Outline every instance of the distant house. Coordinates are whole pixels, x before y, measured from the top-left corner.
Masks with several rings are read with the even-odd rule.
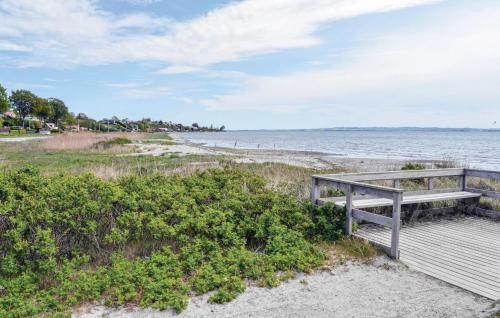
[[[171,129],[163,127],[159,127],[157,130],[160,132],[167,132],[171,131]]]
[[[25,120],[30,121],[39,121],[41,120],[37,117],[32,115],[31,116],[27,116],[26,115]]]
[[[16,118],[16,114],[14,112],[8,111],[9,112],[4,112],[3,115],[3,117],[10,118]]]
[[[79,125],[66,125],[65,128],[65,130],[70,131],[79,131],[80,129]]]
[[[46,125],[49,129],[53,130],[57,130],[59,128],[55,125],[57,124],[51,123],[46,123]]]

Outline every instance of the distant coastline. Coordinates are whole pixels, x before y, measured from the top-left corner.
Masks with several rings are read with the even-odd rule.
[[[500,132],[500,128],[469,128],[465,127],[461,128],[431,127],[332,127],[330,128],[304,128],[282,129],[227,129],[226,131],[238,132],[253,131],[451,131],[463,132],[472,131],[485,131]]]

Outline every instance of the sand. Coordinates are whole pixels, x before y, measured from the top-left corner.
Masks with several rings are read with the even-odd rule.
[[[310,275],[300,274],[294,279],[284,283],[276,288],[264,288],[250,287],[236,299],[231,302],[221,305],[207,303],[209,294],[192,298],[186,310],[177,315],[171,310],[161,311],[152,309],[132,308],[108,308],[99,305],[88,308],[85,312],[75,313],[74,317],[83,318],[102,317],[115,318],[119,317],[132,318],[160,318],[175,317],[179,318],[244,317],[370,317],[413,317],[417,318],[430,317],[489,317],[500,307],[489,300],[407,268],[403,264],[391,260],[384,256],[378,256],[372,264],[350,263],[336,267],[329,271],[321,271]]]
[[[175,154],[180,156],[193,155],[215,156],[231,160],[237,163],[281,163],[308,168],[323,169],[339,169],[347,171],[377,171],[398,170],[408,160],[388,159],[358,158],[352,158],[318,152],[295,151],[279,150],[235,149],[216,147],[209,147],[199,144],[192,143],[177,134],[173,133],[171,135],[176,145],[148,144],[132,144],[139,151],[129,154],[124,154],[127,156],[145,155],[160,156],[171,154]],[[424,160],[415,160],[412,162],[419,162],[431,168],[438,161]]]

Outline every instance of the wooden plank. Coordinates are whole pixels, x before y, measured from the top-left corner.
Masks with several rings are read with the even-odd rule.
[[[400,180],[398,179],[394,179],[393,182],[393,187],[396,188],[400,188]]]
[[[363,221],[371,222],[377,224],[387,227],[391,228],[392,226],[392,219],[388,217],[381,215],[364,211],[362,210],[356,209],[352,209],[352,216],[357,219]]]
[[[400,244],[401,256],[405,253],[413,255],[413,254],[424,255],[431,258],[445,262],[451,262],[460,267],[461,268],[467,268],[473,272],[485,278],[491,278],[497,281],[500,276],[500,272],[491,264],[485,264],[477,262],[477,260],[471,260],[470,256],[465,255],[459,256],[456,254],[446,254],[442,253],[443,249],[432,249],[418,245],[411,245],[402,239]],[[382,240],[376,236],[363,234],[356,234],[356,236],[375,242],[382,245],[387,244],[387,240]]]
[[[433,190],[433,183],[434,179],[433,177],[429,177],[428,180],[428,190],[431,191]]]
[[[353,209],[352,205],[353,199],[353,191],[352,186],[349,186],[349,187],[346,198],[346,227],[345,231],[347,235],[351,235],[352,233],[352,225]]]
[[[482,218],[472,217],[451,220],[441,220],[437,222],[426,222],[411,226],[402,226],[400,234],[400,260],[412,268],[480,295],[496,300],[500,298],[500,241],[500,228],[497,222]],[[386,245],[390,242],[391,231],[387,228],[374,225],[368,226],[362,225],[355,235],[368,240],[374,244]],[[487,232],[481,231],[484,227]]]
[[[469,192],[482,194],[483,196],[488,197],[499,199],[500,199],[500,192],[491,191],[479,189],[473,188],[466,188],[465,191]]]
[[[455,242],[460,242],[460,247],[470,249],[473,254],[477,255],[481,254],[487,257],[490,256],[498,256],[496,252],[489,247],[480,245],[477,241],[473,242],[469,242],[462,237],[455,237],[448,232],[445,232],[444,229],[437,229],[430,227],[424,227],[417,229],[410,227],[406,230],[408,234],[411,234],[423,241],[431,241],[434,239],[438,238],[442,244],[452,244]]]
[[[391,237],[391,256],[395,259],[399,259],[399,245],[400,223],[400,218],[401,206],[403,198],[403,193],[395,193],[393,199],[392,223],[392,227],[391,228],[392,232]]]
[[[421,195],[439,193],[448,193],[457,192],[461,192],[464,190],[457,188],[444,188],[434,189],[434,188],[431,190],[426,190],[410,191],[406,191],[404,192],[404,196],[408,196]]]
[[[404,190],[387,187],[358,182],[352,181],[333,178],[329,178],[320,176],[312,176],[318,180],[319,184],[322,185],[331,186],[347,191],[348,187],[352,186],[353,191],[359,194],[363,194],[372,195],[379,197],[386,198],[392,198],[392,194],[402,192]]]
[[[413,259],[406,259],[405,262],[412,268],[431,276],[454,285],[470,291],[474,293],[482,296],[492,300],[498,300],[498,295],[494,291],[488,290],[472,282],[463,279],[462,277],[453,275],[448,271],[434,266],[431,266],[417,262]]]
[[[449,193],[435,193],[416,195],[407,195],[403,197],[402,205],[421,203],[425,203],[439,201],[456,200],[463,199],[480,197],[482,194],[460,191]],[[353,200],[353,207],[358,209],[378,207],[389,206],[393,206],[393,200],[380,198],[357,199],[357,198]],[[329,198],[322,198],[318,200],[319,204],[323,204],[328,202],[332,202],[339,206],[345,206],[345,199],[337,198],[333,200],[329,200]]]
[[[493,171],[474,169],[465,169],[465,175],[467,176],[483,178],[491,179],[496,180],[500,180],[500,172],[498,171]]]
[[[455,258],[477,263],[481,266],[489,267],[491,272],[499,273],[500,269],[498,266],[499,261],[497,256],[487,255],[483,253],[478,253],[467,247],[462,247],[458,245],[447,242],[441,242],[439,237],[428,237],[424,239],[412,233],[407,233],[407,228],[403,227],[401,237],[401,243],[404,248],[413,247],[433,253],[441,255],[448,258]],[[383,228],[384,233],[380,230],[366,230],[366,226],[362,226],[362,231],[358,231],[356,235],[363,235],[369,238],[377,238],[383,243],[389,243],[389,230]]]
[[[454,168],[450,169],[435,169],[396,171],[379,172],[367,173],[358,173],[336,174],[315,175],[321,177],[334,178],[355,181],[372,181],[381,180],[404,179],[426,178],[429,177],[438,177],[459,176],[464,174],[464,169],[460,168]]]
[[[488,255],[483,252],[476,251],[467,247],[464,247],[447,242],[440,241],[440,238],[435,236],[423,236],[415,235],[415,233],[409,233],[407,228],[403,228],[403,235],[400,236],[404,246],[414,246],[423,249],[429,249],[450,257],[450,253],[454,255],[459,255],[462,257],[468,257],[488,266],[493,266],[498,264],[498,258],[495,256]],[[380,231],[366,230],[372,237],[378,237],[381,239],[385,239],[389,240],[389,231],[381,236]]]
[[[486,263],[497,264],[500,259],[495,252],[495,248],[492,248],[492,242],[497,243],[499,241],[497,237],[491,238],[488,243],[472,240],[464,236],[458,237],[450,237],[446,234],[443,234],[443,227],[425,226],[425,232],[424,227],[406,226],[401,237],[404,238],[408,237],[415,241],[417,245],[422,244],[421,248],[433,247],[440,248],[445,247],[454,253],[471,257],[476,258]],[[363,225],[362,229],[376,235],[384,230],[388,238],[389,231],[382,228],[364,227]],[[472,235],[477,232],[477,227],[473,224],[461,231],[465,234]],[[496,248],[497,252],[500,248],[500,247]],[[412,244],[414,242],[406,242]]]
[[[464,225],[460,224],[447,223],[443,223],[437,222],[436,226],[432,226],[426,227],[427,230],[436,231],[434,232],[452,237],[455,239],[460,239],[460,241],[464,240],[475,243],[476,242],[491,242],[491,240],[495,240],[500,239],[500,232],[494,233],[486,233],[479,228],[480,227],[476,227],[476,232],[474,233],[470,232]],[[500,256],[500,249],[498,252]]]
[[[318,184],[318,180],[314,177],[312,177],[311,180],[311,199],[314,204],[317,204],[317,201],[320,197],[320,190]]]

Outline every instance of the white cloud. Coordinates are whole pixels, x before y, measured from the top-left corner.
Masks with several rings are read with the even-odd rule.
[[[188,73],[202,70],[202,68],[197,66],[176,65],[175,65],[164,68],[158,71],[158,73],[163,74],[177,74]]]
[[[251,56],[291,48],[308,47],[318,44],[321,40],[314,34],[323,24],[337,20],[375,12],[381,12],[435,2],[435,0],[275,0],[246,0],[213,10],[196,19],[175,23],[166,19],[138,13],[120,16],[100,9],[94,0],[46,0],[42,1],[22,0],[0,0],[0,38],[33,50],[29,56],[17,59],[18,65],[27,67],[36,66],[65,67],[75,65],[92,65],[134,61],[159,61],[171,65],[163,71],[168,73],[195,70],[208,65],[229,61],[234,61]]]
[[[27,52],[31,51],[31,49],[25,46],[21,45],[6,41],[0,41],[0,51],[6,51],[23,52]]]
[[[103,85],[118,90],[119,95],[128,99],[139,100],[143,100],[152,99],[168,95],[170,94],[170,88],[163,86],[158,86],[152,85],[148,83],[137,83],[132,82],[128,83],[107,83]]]
[[[291,112],[307,109],[316,112],[340,109],[361,121],[375,123],[374,119],[401,120],[404,116],[396,117],[405,107],[412,110],[404,115],[413,119],[433,113],[437,119],[444,120],[447,114],[449,120],[460,121],[456,115],[475,111],[474,118],[489,116],[500,116],[498,83],[500,83],[500,42],[496,41],[500,27],[500,6],[480,10],[460,11],[437,18],[433,22],[427,21],[425,25],[414,25],[380,38],[369,47],[346,51],[346,57],[349,61],[341,66],[335,65],[330,60],[330,66],[287,75],[254,77],[249,78],[242,89],[233,93],[206,100],[201,103],[215,110],[242,109]]]
[[[136,5],[149,5],[155,3],[161,2],[161,0],[120,0],[121,2],[125,2]]]

